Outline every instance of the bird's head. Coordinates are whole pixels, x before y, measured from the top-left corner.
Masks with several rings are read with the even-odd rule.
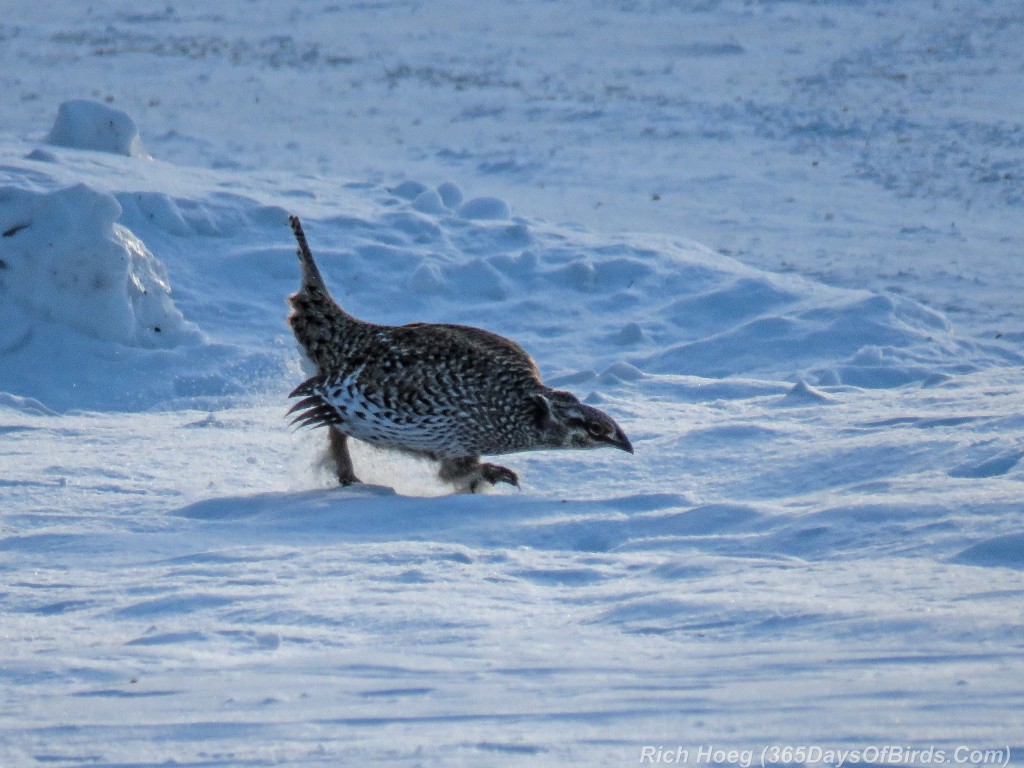
[[[536,423],[540,436],[539,448],[565,448],[578,449],[612,447],[633,453],[633,447],[624,432],[612,418],[600,410],[582,403],[571,393],[558,390],[547,390],[533,396]]]

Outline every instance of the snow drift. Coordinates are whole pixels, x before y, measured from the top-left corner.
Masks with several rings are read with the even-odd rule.
[[[101,103],[85,100],[69,100],[59,106],[57,116],[47,138],[48,143],[59,146],[85,150],[91,150],[136,157],[149,157],[143,148],[135,122],[127,113]]]
[[[165,267],[130,230],[116,223],[122,209],[114,197],[80,185],[51,193],[39,193],[11,188],[0,189],[0,290],[5,296],[5,332],[10,335],[20,325],[23,335],[41,323],[72,329],[101,341],[143,347],[171,347],[196,339],[195,329],[187,323],[174,304]]]

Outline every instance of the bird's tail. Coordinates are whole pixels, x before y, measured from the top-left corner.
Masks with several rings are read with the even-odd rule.
[[[328,291],[310,250],[299,217],[291,214],[289,221],[298,244],[297,254],[302,270],[302,292],[319,292],[326,296],[330,295]]]
[[[293,215],[288,218],[298,244],[297,254],[302,268],[301,289],[288,298],[292,311],[288,319],[299,344],[316,367],[321,370],[329,366],[337,352],[336,348],[340,339],[344,338],[358,321],[342,309],[332,297],[313,258],[298,217]]]

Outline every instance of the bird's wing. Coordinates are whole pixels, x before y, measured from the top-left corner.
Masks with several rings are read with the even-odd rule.
[[[398,337],[406,336],[411,344],[421,348],[426,343],[450,350],[450,357],[464,356],[475,359],[482,353],[495,368],[525,376],[534,377],[539,381],[540,375],[535,361],[519,344],[503,336],[477,327],[454,324],[426,323],[411,323],[393,329]]]

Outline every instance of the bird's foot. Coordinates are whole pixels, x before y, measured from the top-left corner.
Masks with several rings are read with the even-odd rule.
[[[440,479],[453,485],[461,492],[477,493],[484,489],[482,483],[486,481],[492,486],[504,482],[519,487],[518,478],[515,472],[499,465],[479,462],[479,457],[471,456],[452,459],[442,459],[439,474]]]
[[[482,481],[486,481],[493,486],[503,482],[520,488],[517,474],[513,471],[505,467],[499,465],[488,463],[484,463],[479,466],[479,477],[470,484],[470,488],[471,492],[476,493]]]

